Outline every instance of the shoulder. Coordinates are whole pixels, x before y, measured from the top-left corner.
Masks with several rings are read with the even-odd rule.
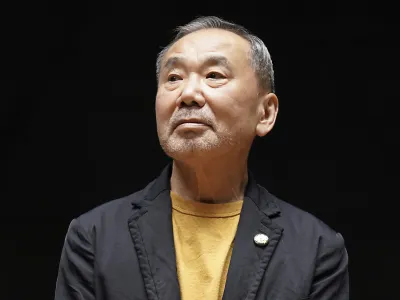
[[[263,188],[262,188],[271,200],[274,201],[280,212],[279,216],[273,218],[273,222],[283,228],[285,235],[297,240],[300,239],[310,242],[318,242],[329,241],[330,243],[337,244],[338,247],[343,246],[344,242],[344,239],[340,232],[336,231],[333,227],[314,215],[294,205],[271,194]]]
[[[143,200],[144,200],[153,192],[157,189],[156,185],[157,185],[158,178],[156,178],[149,182],[145,187],[130,194],[121,198],[113,199],[107,202],[97,206],[90,210],[84,213],[77,217],[81,222],[86,223],[90,223],[103,218],[129,217],[132,213],[132,208],[139,204],[143,204]]]
[[[147,187],[143,189],[132,193],[126,196],[111,200],[97,206],[75,217],[73,221],[79,225],[79,227],[86,231],[105,229],[105,227],[113,227],[124,226],[132,214],[133,204],[134,203],[143,199]]]

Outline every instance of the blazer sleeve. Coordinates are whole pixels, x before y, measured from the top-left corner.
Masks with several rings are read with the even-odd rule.
[[[74,219],[70,224],[67,232],[61,254],[55,291],[55,300],[90,300],[95,299],[93,279],[94,273],[94,255],[93,246],[90,235],[84,231],[79,222],[78,219]]]
[[[349,283],[348,260],[348,255],[343,237],[340,233],[336,233],[333,237],[322,237],[320,242],[317,261],[312,285],[310,295],[307,299],[318,300],[349,300]]]

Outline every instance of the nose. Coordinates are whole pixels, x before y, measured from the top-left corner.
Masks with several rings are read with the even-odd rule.
[[[185,106],[197,106],[201,107],[205,105],[205,100],[202,92],[201,83],[199,76],[192,74],[186,79],[182,88],[182,91],[179,98],[177,100],[177,105],[178,107]]]

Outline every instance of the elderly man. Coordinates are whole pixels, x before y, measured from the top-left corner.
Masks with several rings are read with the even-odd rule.
[[[240,26],[215,17],[203,17],[178,28],[178,35],[159,55],[157,62],[158,90],[156,100],[157,131],[162,149],[172,160],[155,180],[147,185],[144,189],[126,197],[106,203],[74,219],[70,224],[61,256],[55,294],[55,300],[183,299],[228,300],[250,299],[293,300],[307,299],[344,300],[349,298],[348,256],[342,236],[315,217],[279,199],[257,184],[247,165],[248,155],[254,138],[266,136],[274,126],[278,110],[278,100],[274,92],[274,74],[270,54],[262,41]]]

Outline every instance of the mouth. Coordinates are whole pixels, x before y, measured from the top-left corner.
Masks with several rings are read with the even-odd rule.
[[[202,120],[198,119],[184,119],[179,121],[178,121],[175,126],[175,128],[176,128],[181,125],[184,124],[188,124],[188,125],[192,124],[194,125],[198,124],[196,125],[200,125],[211,126]]]

